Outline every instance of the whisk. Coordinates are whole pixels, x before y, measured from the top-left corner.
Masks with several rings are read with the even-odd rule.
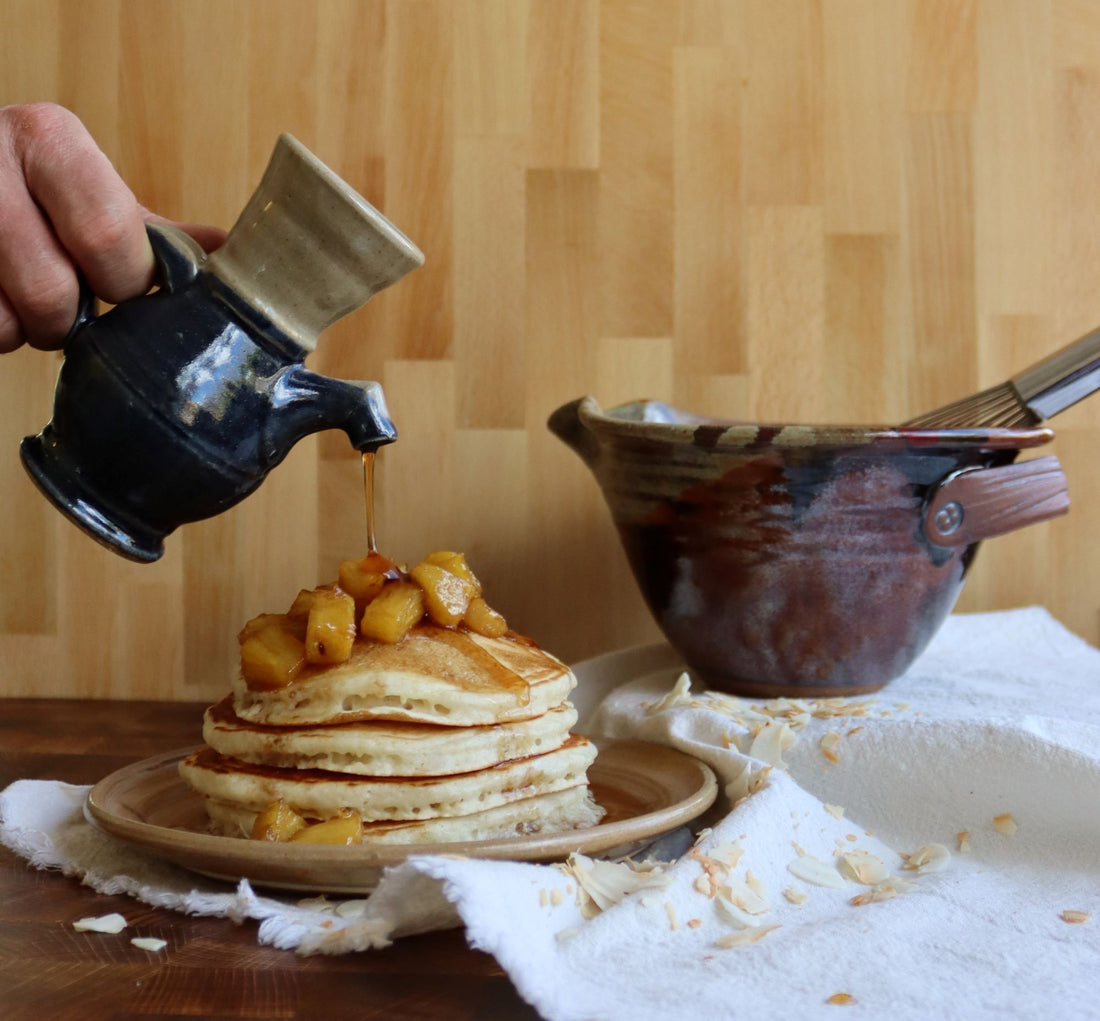
[[[988,428],[1017,428],[1037,425],[1100,389],[1100,329],[1097,329],[1018,374],[1005,383],[954,402],[903,423],[902,428],[933,429]]]

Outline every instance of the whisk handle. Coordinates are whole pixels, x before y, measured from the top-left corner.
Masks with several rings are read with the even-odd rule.
[[[1045,421],[1100,388],[1100,327],[1012,378],[1012,383],[1020,397],[1039,421]]]

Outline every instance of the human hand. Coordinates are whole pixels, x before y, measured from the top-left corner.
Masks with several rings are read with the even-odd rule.
[[[143,208],[77,117],[72,112],[48,102],[0,108],[0,352],[11,351],[25,343],[45,350],[60,347],[76,319],[79,296],[78,269],[98,297],[113,304],[146,292],[153,282],[155,263],[144,222],[168,222]],[[224,231],[211,227],[177,223],[209,251],[224,240]]]

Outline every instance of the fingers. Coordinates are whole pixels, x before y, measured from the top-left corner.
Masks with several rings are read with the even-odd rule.
[[[174,221],[144,209],[144,216],[147,223],[170,225],[179,229],[190,235],[207,253],[214,251],[225,241],[226,233],[223,229],[207,225]]]
[[[83,272],[95,293],[112,304],[144,292],[151,284],[154,265],[153,254],[144,230],[143,211],[133,194],[74,114],[62,108],[47,104],[36,104],[23,116],[26,127],[22,136],[22,163],[28,191],[48,219],[62,247]]]
[[[43,348],[59,347],[77,314],[79,288],[76,267],[82,269],[95,292],[114,302],[147,289],[152,276],[153,258],[137,202],[76,117],[61,107],[45,103],[0,108],[0,295],[0,350],[10,350],[25,341]]]
[[[9,352],[20,346],[22,342],[20,323],[14,309],[8,301],[2,291],[0,291],[0,354]]]
[[[4,296],[0,306],[0,350],[11,350],[26,340],[43,347],[53,347],[64,338],[76,315],[79,285],[71,264],[49,225],[24,188],[21,172],[0,157],[0,196],[4,197],[0,225],[0,292]]]
[[[44,349],[61,346],[76,316],[79,293],[78,269],[97,296],[113,304],[146,292],[153,282],[155,261],[145,229],[146,220],[171,223],[144,210],[74,113],[52,103],[0,107],[0,352],[11,350],[25,342]],[[189,233],[208,251],[221,245],[226,233],[216,228],[193,224],[175,224]]]

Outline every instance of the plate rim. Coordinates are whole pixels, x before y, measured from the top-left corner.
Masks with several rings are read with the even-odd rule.
[[[170,770],[175,774],[175,763],[201,745],[168,751],[122,766],[95,783],[84,799],[84,816],[101,831],[188,870],[227,882],[245,878],[260,885],[309,890],[368,890],[364,883],[297,883],[267,878],[273,869],[322,867],[329,870],[345,864],[347,872],[387,868],[417,856],[442,855],[519,862],[549,862],[565,860],[571,852],[599,854],[631,845],[641,845],[703,815],[717,800],[718,784],[714,770],[695,756],[667,745],[635,739],[591,738],[597,746],[597,757],[626,753],[630,746],[658,750],[696,771],[698,777],[690,794],[676,802],[607,823],[545,835],[536,834],[479,841],[441,842],[420,844],[356,845],[350,858],[346,846],[261,842],[151,823],[125,816],[103,804],[107,793],[130,789],[139,779]],[[195,866],[194,859],[216,857],[240,870],[236,877]],[[188,789],[180,778],[181,795],[201,797]],[[652,777],[658,770],[635,770],[637,776]]]

